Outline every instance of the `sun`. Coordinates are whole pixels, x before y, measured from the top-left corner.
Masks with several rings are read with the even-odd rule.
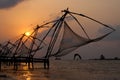
[[[26,37],[27,36],[30,36],[32,34],[29,32],[25,32]]]

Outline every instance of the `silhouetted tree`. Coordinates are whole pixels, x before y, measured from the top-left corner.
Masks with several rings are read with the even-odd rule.
[[[105,58],[106,57],[102,54],[101,56],[100,54],[100,60],[104,60]]]
[[[118,60],[118,57],[113,58],[116,60]]]

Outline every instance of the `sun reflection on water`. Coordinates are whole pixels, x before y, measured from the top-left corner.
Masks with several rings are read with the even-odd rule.
[[[24,70],[28,70],[28,67],[26,63],[22,63],[23,67],[21,68]]]
[[[19,70],[14,72],[13,71],[13,75],[16,75],[14,76],[15,80],[50,80],[51,77],[50,76],[49,70],[43,69],[44,68],[40,68],[37,66],[42,66],[39,64],[35,65],[38,67],[36,68],[33,69],[35,70],[29,69],[28,68],[28,64],[24,63],[21,63],[19,66]],[[1,79],[0,78],[0,80],[1,80]]]
[[[31,80],[31,78],[29,77],[27,78],[25,79],[27,80]]]
[[[27,71],[24,75],[23,73],[23,78],[24,76],[26,80],[31,80],[31,75],[32,75],[30,71]]]
[[[24,76],[26,80],[32,80],[31,77],[32,73],[28,70],[28,64],[24,63],[22,63],[22,69],[26,72],[23,74],[23,78]]]

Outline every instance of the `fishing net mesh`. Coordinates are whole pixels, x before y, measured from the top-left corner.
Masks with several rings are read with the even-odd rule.
[[[85,38],[81,36],[80,36],[74,32],[73,31],[66,22],[64,22],[64,26],[63,37],[61,41],[59,49],[56,55],[54,56],[63,56],[70,53],[72,51],[76,49],[82,45],[89,41],[89,39]]]
[[[24,57],[28,56],[28,54],[29,50],[25,44],[24,45],[23,43],[17,52],[17,56],[21,56]]]

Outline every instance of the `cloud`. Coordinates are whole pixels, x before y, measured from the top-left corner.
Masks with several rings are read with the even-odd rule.
[[[0,9],[5,9],[10,8],[15,6],[19,3],[25,0],[0,0]]]

